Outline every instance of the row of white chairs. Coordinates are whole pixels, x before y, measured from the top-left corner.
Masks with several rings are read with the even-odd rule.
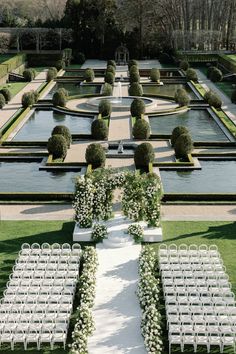
[[[36,243],[34,243],[31,245],[27,243],[23,243],[21,247],[20,255],[25,254],[31,253],[32,254],[39,254],[43,253],[48,254],[60,254],[64,252],[62,251],[74,251],[78,250],[78,252],[81,252],[81,248],[80,244],[76,243],[75,242],[72,246],[68,243],[64,243],[61,245],[58,243],[54,243],[51,245],[48,243],[43,243],[40,247],[40,244]]]
[[[183,352],[185,344],[192,344],[195,352],[199,344],[205,344],[207,347],[207,351],[210,351],[210,346],[214,344],[219,345],[220,352],[225,345],[232,345],[223,340],[228,336],[235,338],[236,313],[235,298],[234,294],[231,290],[231,285],[217,247],[214,245],[209,246],[205,245],[179,245],[172,244],[170,245],[161,245],[159,251],[159,263],[166,306],[167,324],[169,331],[169,353],[173,344],[179,344]],[[205,342],[200,341],[198,337],[198,332],[204,327]],[[217,331],[215,326],[210,326],[211,323],[218,324]],[[186,337],[186,331],[191,333]]]

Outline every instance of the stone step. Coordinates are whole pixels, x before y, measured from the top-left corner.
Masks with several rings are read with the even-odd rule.
[[[115,242],[112,240],[108,238],[103,240],[103,245],[109,248],[119,248],[131,246],[135,243],[131,240],[132,241],[121,242],[121,239],[120,242]]]

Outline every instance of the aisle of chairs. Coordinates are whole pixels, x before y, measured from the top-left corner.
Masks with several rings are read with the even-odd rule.
[[[23,243],[11,275],[10,275],[4,295],[0,302],[0,346],[4,343],[9,343],[13,351],[16,343],[22,343],[26,351],[28,344],[35,344],[39,350],[42,344],[47,342],[53,350],[55,343],[62,343],[65,348],[70,317],[73,307],[73,301],[79,274],[79,268],[81,253],[81,249],[80,245],[75,243],[72,247],[67,243],[61,244],[55,243],[50,246],[48,243],[43,243],[41,247],[36,243],[31,244]]]
[[[169,346],[169,353],[171,353],[171,346],[175,344],[180,345],[182,353],[186,344],[193,345],[195,353],[199,345],[204,345],[209,353],[212,346],[218,346],[221,354],[226,346],[233,346],[235,353],[236,313],[235,296],[231,289],[231,284],[224,265],[216,245],[209,246],[205,245],[198,246],[193,244],[189,246],[183,244],[178,247],[174,244],[167,245],[163,243],[159,249],[159,264],[161,275],[166,308]]]

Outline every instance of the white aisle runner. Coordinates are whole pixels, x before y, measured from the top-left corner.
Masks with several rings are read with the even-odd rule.
[[[89,354],[146,354],[146,352],[140,328],[141,320],[141,311],[136,293],[138,278],[138,259],[141,249],[141,245],[136,245],[120,248],[107,248],[102,243],[97,246],[99,265],[97,273],[97,286],[95,302],[93,313],[96,329],[93,335],[89,340],[88,348]]]

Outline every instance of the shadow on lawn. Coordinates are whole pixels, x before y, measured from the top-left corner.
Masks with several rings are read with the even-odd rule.
[[[178,240],[182,240],[187,239],[193,237],[197,237],[201,236],[202,239],[212,240],[223,239],[232,240],[236,240],[236,222],[231,222],[233,223],[228,223],[223,225],[213,226],[209,226],[208,230],[206,231],[202,231],[192,232],[180,235],[164,241],[166,243],[171,243]]]

